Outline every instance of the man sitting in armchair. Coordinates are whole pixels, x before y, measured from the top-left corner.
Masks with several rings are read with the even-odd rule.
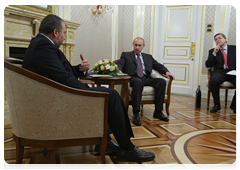
[[[120,59],[117,63],[119,69],[124,73],[126,73],[131,76],[130,83],[131,88],[132,86],[132,92],[131,97],[132,95],[133,119],[133,124],[139,126],[141,125],[141,121],[139,116],[142,93],[144,86],[150,86],[154,87],[155,91],[155,110],[153,114],[153,117],[157,118],[163,121],[170,121],[162,112],[165,93],[166,81],[161,78],[153,78],[150,76],[153,68],[154,69],[161,72],[169,78],[171,77],[176,78],[168,70],[165,66],[159,63],[149,54],[141,53],[145,46],[145,42],[143,38],[138,37],[133,40],[133,47],[135,49],[131,52],[123,52]]]

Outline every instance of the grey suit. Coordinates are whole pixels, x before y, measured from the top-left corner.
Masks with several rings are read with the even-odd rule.
[[[117,63],[118,66],[120,70],[124,73],[126,73],[131,76],[130,82],[130,86],[133,88],[132,93],[131,95],[133,99],[132,102],[133,109],[133,113],[137,113],[140,112],[140,105],[141,103],[142,93],[144,86],[151,86],[155,88],[155,112],[159,112],[163,110],[163,106],[164,96],[165,92],[166,82],[164,79],[158,78],[153,78],[150,76],[152,72],[152,69],[162,72],[164,74],[167,72],[169,72],[167,68],[163,65],[157,62],[151,55],[143,53],[141,53],[145,67],[145,75],[141,78],[137,76],[137,62],[135,57],[135,53],[133,51],[131,52],[123,52],[120,59]]]

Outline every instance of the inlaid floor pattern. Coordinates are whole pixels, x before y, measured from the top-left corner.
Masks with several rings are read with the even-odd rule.
[[[138,127],[131,123],[135,138],[130,139],[136,146],[146,151],[153,152],[156,156],[155,160],[148,162],[143,163],[145,164],[231,164],[235,162],[236,158],[236,116],[229,107],[231,101],[228,101],[228,107],[225,109],[223,101],[221,104],[222,108],[218,113],[211,113],[206,110],[206,99],[202,99],[200,110],[195,110],[195,98],[187,96],[171,95],[170,111],[169,122],[164,122],[157,119],[153,118],[154,105],[144,105],[141,117],[142,124]],[[48,148],[47,152],[40,148],[35,148],[25,147],[23,164],[101,164],[100,156],[94,152],[94,146],[80,146],[78,147],[71,147],[54,149]],[[11,125],[6,125],[4,128],[4,157],[7,164],[15,164],[16,159],[16,150],[15,143],[12,138],[12,132]],[[106,154],[106,164],[142,164],[135,162],[118,162],[116,159],[116,155]],[[131,107],[128,110],[130,121],[132,120],[132,112]],[[212,100],[210,106],[212,108]]]

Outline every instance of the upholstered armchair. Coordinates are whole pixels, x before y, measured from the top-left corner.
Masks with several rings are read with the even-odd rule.
[[[165,97],[164,101],[166,109],[167,116],[168,115],[170,115],[169,110],[170,103],[171,91],[171,86],[173,78],[168,79],[164,74],[155,70],[152,70],[151,77],[156,78],[162,78],[166,80],[166,84]],[[143,113],[143,105],[146,104],[155,104],[155,95],[154,88],[150,86],[145,86],[142,93],[142,97],[141,104],[142,106],[141,113]],[[132,90],[132,86],[131,88],[129,84],[129,104],[127,105],[132,105],[132,100],[131,96]],[[118,60],[115,60],[112,62],[117,63]]]
[[[18,65],[18,61],[14,60],[5,59],[4,64],[4,84],[10,111],[13,137],[16,144],[16,162],[21,164],[24,154],[24,146],[27,146],[39,148],[50,148],[63,147],[100,144],[101,158],[102,163],[105,163],[105,153],[107,142],[107,127],[108,105],[108,93],[86,91],[68,87],[27,70]]]
[[[220,89],[225,89],[225,109],[227,106],[228,90],[229,89],[235,89],[234,85],[230,82],[228,81],[226,81],[224,82],[220,85]],[[207,100],[207,110],[209,110],[210,96],[210,82],[209,84],[211,76],[212,68],[208,67],[207,70],[208,68],[208,78],[206,82],[206,85],[208,89]]]

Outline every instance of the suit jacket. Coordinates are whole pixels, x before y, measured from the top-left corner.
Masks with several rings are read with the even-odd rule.
[[[120,70],[125,73],[126,73],[131,76],[136,76],[137,74],[137,63],[134,51],[130,52],[123,52],[120,59],[117,63],[119,70]],[[167,68],[163,65],[159,63],[150,55],[145,53],[141,53],[142,55],[145,67],[145,72],[147,77],[151,77],[150,74],[151,76],[152,69],[162,72],[164,74],[167,72],[169,72]]]
[[[224,60],[222,52],[219,50],[215,56],[212,54],[214,50],[214,48],[210,50],[209,49],[209,54],[208,58],[205,63],[206,67],[214,67],[214,71],[221,70],[225,69],[224,68]],[[228,65],[230,70],[236,70],[236,46],[234,45],[228,45],[227,52],[227,63]]]
[[[77,66],[71,66],[71,65],[64,55],[60,49],[56,46],[48,39],[44,36],[40,34],[39,34],[34,38],[32,39],[28,48],[26,51],[22,67],[43,76],[70,87],[81,89],[85,89],[88,88],[87,86],[78,81],[78,77],[83,76],[84,76],[83,72],[79,71],[79,65]]]

